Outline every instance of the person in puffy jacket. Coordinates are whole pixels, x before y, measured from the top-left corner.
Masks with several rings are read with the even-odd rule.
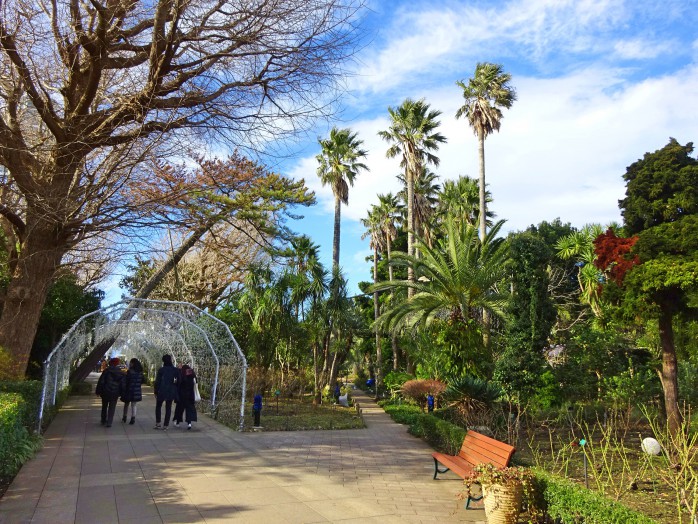
[[[131,425],[135,424],[135,419],[137,412],[137,403],[142,400],[142,392],[143,370],[142,363],[136,358],[132,358],[129,363],[129,367],[124,380],[122,391],[121,400],[124,404],[122,422],[126,423],[129,404],[131,407],[131,418],[129,424]]]
[[[98,381],[96,388],[96,394],[100,396],[102,401],[101,412],[101,424],[107,427],[111,427],[118,399],[121,392],[122,382],[125,377],[123,373],[118,366],[121,361],[117,358],[113,358],[109,360],[109,365],[102,373]]]
[[[180,374],[180,370],[174,366],[171,355],[166,354],[162,356],[163,365],[157,372],[153,386],[156,397],[156,424],[154,429],[163,429],[167,431],[171,415],[172,403],[178,396],[178,389]],[[164,425],[161,426],[162,403],[165,403],[165,412]]]
[[[186,364],[181,367],[178,394],[177,406],[175,410],[175,415],[173,419],[177,428],[182,421],[183,414],[187,423],[187,429],[191,430],[193,422],[197,422],[197,414],[194,391],[195,387],[196,375],[194,371],[189,365]]]

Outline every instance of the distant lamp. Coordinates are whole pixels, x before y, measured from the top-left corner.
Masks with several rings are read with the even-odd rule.
[[[648,437],[642,440],[641,447],[642,451],[649,455],[658,456],[661,452],[661,446],[657,440],[650,437]]]

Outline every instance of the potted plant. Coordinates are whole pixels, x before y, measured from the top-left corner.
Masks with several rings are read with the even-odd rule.
[[[533,476],[530,470],[522,467],[512,467],[498,468],[491,464],[482,464],[475,466],[473,473],[465,479],[466,495],[470,496],[471,486],[479,484],[482,490],[482,496],[488,524],[515,524],[521,512],[524,498],[530,499],[533,482]]]

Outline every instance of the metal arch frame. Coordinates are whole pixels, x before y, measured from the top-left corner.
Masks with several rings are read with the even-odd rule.
[[[176,301],[168,302],[169,303],[184,306],[198,311],[201,315],[211,319],[222,327],[229,336],[233,343],[235,349],[242,363],[242,390],[240,413],[240,425],[239,429],[242,431],[244,424],[244,407],[246,391],[246,385],[247,361],[228,325],[216,317],[192,304],[187,302]],[[128,299],[128,298],[123,301],[137,301],[145,303],[163,303],[164,301],[153,300],[149,299]]]
[[[247,365],[247,361],[230,329],[224,322],[207,312],[188,302],[126,298],[120,301],[82,316],[73,325],[64,335],[44,361],[44,375],[38,424],[38,431],[40,432],[45,408],[48,383],[53,373],[53,389],[52,402],[55,406],[58,387],[59,366],[53,364],[52,360],[58,351],[67,346],[67,342],[88,319],[100,315],[106,320],[103,324],[92,328],[92,333],[97,334],[101,328],[120,324],[127,325],[132,323],[155,324],[154,322],[145,320],[134,320],[133,317],[140,311],[156,314],[161,317],[172,316],[178,319],[182,322],[181,326],[193,327],[202,337],[211,352],[215,362],[215,377],[212,392],[211,408],[216,407],[216,396],[219,383],[220,362],[219,357],[206,331],[194,322],[194,318],[190,318],[169,307],[176,306],[196,314],[196,318],[203,318],[211,319],[224,330],[223,334],[233,343],[234,352],[238,358],[238,367],[241,372],[242,383],[240,395],[240,410],[239,429],[242,430],[244,423],[244,409]],[[173,333],[183,342],[183,346],[193,360],[194,356],[183,336],[174,327],[168,327],[168,332]],[[121,318],[110,319],[109,315],[114,314],[121,311]],[[130,318],[122,318],[131,312]],[[115,335],[117,341],[121,334]],[[165,306],[158,309],[157,305]]]

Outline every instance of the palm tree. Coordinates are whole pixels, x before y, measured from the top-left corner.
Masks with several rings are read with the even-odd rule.
[[[393,280],[393,266],[390,264],[392,252],[392,242],[397,238],[398,230],[398,225],[402,218],[402,212],[403,208],[399,202],[398,196],[390,193],[384,195],[378,194],[379,204],[376,210],[381,227],[384,243],[387,253],[388,268],[389,280]],[[392,333],[391,340],[391,344],[393,355],[393,370],[397,371],[399,360],[399,353],[396,333]]]
[[[440,123],[437,119],[442,112],[435,110],[431,110],[429,105],[424,100],[414,101],[407,98],[398,108],[389,107],[388,111],[391,119],[391,124],[388,130],[379,132],[380,137],[392,144],[386,152],[387,158],[393,158],[401,154],[401,166],[404,170],[407,189],[407,218],[408,240],[408,255],[414,255],[414,235],[415,231],[414,194],[415,180],[426,164],[439,165],[439,158],[434,155],[432,151],[438,150],[439,144],[446,142],[446,138],[436,131]],[[408,266],[408,280],[413,281],[414,276],[412,268]],[[408,287],[408,297],[412,297],[412,290]]]
[[[362,235],[362,240],[370,235],[370,246],[373,250],[373,271],[374,285],[378,283],[378,263],[379,251],[382,251],[385,240],[383,231],[379,206],[373,205],[369,211],[367,218],[361,220],[362,224],[367,228],[366,232]],[[380,332],[378,325],[379,311],[380,313],[378,291],[373,291],[374,309],[374,324],[377,362],[376,369],[376,398],[378,398],[381,381],[382,355]]]
[[[485,166],[484,143],[487,136],[500,129],[502,116],[501,108],[510,108],[516,98],[515,89],[509,85],[511,75],[503,72],[503,68],[500,64],[484,63],[478,63],[476,67],[474,77],[469,79],[467,85],[462,81],[455,82],[463,91],[465,104],[456,111],[456,119],[465,115],[478,139],[480,215],[480,237],[484,239],[486,232],[486,219]]]
[[[353,186],[354,181],[360,170],[368,170],[367,166],[359,161],[367,156],[367,152],[360,148],[364,141],[358,139],[356,133],[352,133],[350,129],[339,129],[335,127],[330,132],[329,139],[318,139],[323,151],[315,157],[319,164],[317,171],[323,186],[330,184],[335,200],[334,234],[333,241],[333,268],[339,268],[341,204],[348,204],[349,185]]]
[[[412,266],[419,279],[415,281],[403,280],[383,282],[373,287],[378,291],[389,289],[412,288],[415,292],[412,299],[396,305],[381,315],[380,323],[394,330],[404,326],[429,325],[437,318],[449,318],[453,321],[466,322],[476,316],[481,309],[502,317],[506,303],[506,288],[503,284],[506,274],[507,245],[505,239],[496,237],[504,222],[498,221],[481,242],[475,226],[448,217],[446,221],[446,234],[433,248],[420,241],[417,245],[421,257],[400,253],[394,253],[394,263]]]
[[[401,220],[402,207],[397,196],[389,193],[384,195],[380,194],[378,196],[379,202],[376,211],[380,225],[387,254],[387,259],[390,263],[392,247],[392,242],[397,238],[398,230],[397,226]],[[393,280],[393,268],[389,264],[388,268],[389,274],[389,280]]]
[[[449,180],[445,181],[438,198],[437,210],[437,214],[441,222],[445,221],[445,217],[450,215],[457,221],[463,221],[473,225],[478,224],[480,206],[479,199],[478,180],[465,176],[461,176],[456,180]],[[486,220],[487,226],[491,226],[491,219],[494,218],[494,213],[488,210]],[[486,191],[486,202],[491,202],[491,196],[489,191]]]

